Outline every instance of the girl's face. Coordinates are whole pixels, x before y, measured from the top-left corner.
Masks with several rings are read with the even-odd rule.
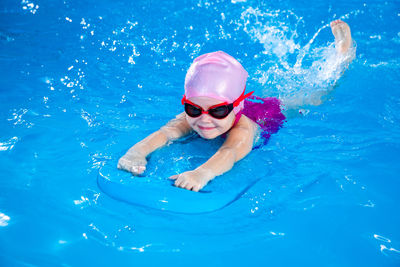
[[[192,128],[195,131],[202,137],[206,139],[213,139],[221,135],[229,130],[232,126],[235,120],[235,115],[233,111],[228,114],[228,116],[222,119],[218,119],[214,118],[208,114],[203,114],[195,118],[191,117],[186,114],[186,118],[189,124]],[[189,99],[190,101],[206,110],[210,107],[224,102],[210,97],[201,97],[193,97]]]

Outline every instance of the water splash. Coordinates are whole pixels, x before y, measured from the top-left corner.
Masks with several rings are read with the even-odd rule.
[[[26,11],[28,11],[33,14],[35,14],[39,8],[39,5],[36,4],[28,0],[22,0],[21,3],[22,9]]]
[[[279,96],[287,106],[300,106],[312,104],[317,105],[321,103],[321,97],[333,89],[334,85],[348,66],[349,62],[355,57],[356,48],[355,43],[348,53],[340,56],[335,49],[332,36],[331,42],[326,45],[318,45],[316,41],[321,33],[329,28],[329,24],[322,25],[304,45],[302,33],[304,26],[304,20],[293,12],[289,10],[270,10],[262,11],[257,8],[249,7],[241,15],[241,20],[238,24],[250,37],[254,41],[262,44],[264,50],[253,57],[261,61],[254,71],[255,81],[263,86],[269,86],[261,92],[263,96]]]

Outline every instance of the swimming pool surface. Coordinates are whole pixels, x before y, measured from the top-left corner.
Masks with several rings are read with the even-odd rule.
[[[248,266],[400,266],[400,176],[400,5],[398,1],[201,1],[86,1],[2,0],[0,8],[0,266]],[[302,107],[300,115],[292,116],[278,133],[273,135],[267,145],[255,150],[225,175],[212,182],[218,187],[218,179],[259,175],[260,180],[238,199],[223,209],[208,213],[196,214],[175,213],[128,204],[111,198],[98,188],[97,179],[100,167],[117,160],[133,144],[157,129],[182,110],[180,103],[186,69],[197,55],[221,49],[237,58],[250,74],[247,87],[260,96],[288,97],[320,90],[329,92],[323,105]],[[190,142],[182,141],[155,152],[150,158],[147,176],[139,178],[165,180],[164,174],[177,173],[201,164],[223,141],[194,139]],[[338,74],[326,67],[334,42],[327,24],[338,17],[348,22],[357,45],[357,55],[343,76],[337,81]]]

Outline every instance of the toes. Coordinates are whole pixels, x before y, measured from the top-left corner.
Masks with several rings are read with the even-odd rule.
[[[333,27],[338,25],[344,23],[342,20],[338,19],[339,20],[335,20],[330,23],[330,26]]]

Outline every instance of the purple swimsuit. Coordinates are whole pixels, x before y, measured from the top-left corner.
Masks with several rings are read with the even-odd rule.
[[[276,133],[282,126],[286,118],[281,112],[280,101],[279,99],[272,97],[262,98],[255,96],[251,96],[244,100],[244,109],[236,115],[236,119],[234,125],[238,122],[242,114],[258,124],[261,129],[261,136],[263,140],[262,145],[266,144],[271,134]]]

